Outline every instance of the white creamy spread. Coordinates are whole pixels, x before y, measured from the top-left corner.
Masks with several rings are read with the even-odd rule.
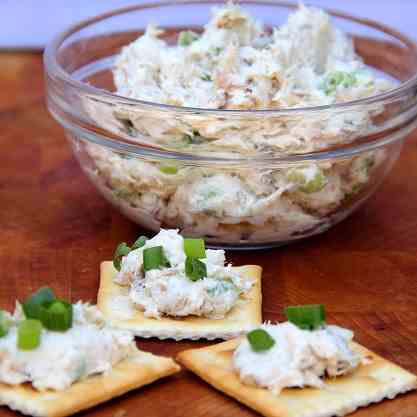
[[[144,246],[131,252],[122,259],[121,270],[115,277],[115,282],[121,285],[130,285],[129,297],[138,308],[144,311],[145,316],[158,318],[162,315],[179,316],[197,315],[217,319],[222,318],[234,307],[241,295],[249,291],[252,286],[252,281],[244,276],[230,265],[225,265],[225,254],[223,250],[206,250],[206,257],[200,261],[206,264],[207,276],[202,279],[195,281],[190,280],[185,274],[185,265],[184,238],[175,230],[166,230],[162,229],[156,236],[148,240]],[[170,267],[143,271],[143,253],[144,249],[162,245],[166,257],[170,263]]]
[[[275,343],[268,351],[256,352],[252,349],[248,340],[244,338],[233,354],[233,365],[241,380],[247,384],[266,388],[278,394],[285,387],[314,387],[319,388],[324,387],[323,376],[335,377],[349,373],[358,367],[362,359],[361,355],[351,349],[350,344],[353,338],[353,333],[349,330],[333,325],[327,325],[320,329],[314,331],[302,330],[290,322],[286,322],[277,325],[265,324],[261,326],[273,339]]]
[[[64,390],[80,379],[84,379],[91,375],[109,371],[116,364],[130,355],[136,349],[132,334],[126,331],[114,329],[106,326],[101,314],[97,307],[79,302],[73,306],[73,326],[65,332],[55,332],[44,329],[42,331],[40,347],[33,350],[27,351],[17,349],[17,324],[25,317],[18,303],[15,313],[11,318],[14,323],[6,336],[0,338],[0,381],[7,384],[16,385],[28,382],[37,390]]]
[[[321,10],[301,5],[281,27],[268,28],[239,6],[231,3],[213,10],[212,17],[200,33],[188,34],[188,42],[173,44],[164,39],[164,31],[152,25],[135,41],[123,48],[115,63],[114,78],[117,93],[123,96],[165,104],[215,109],[279,109],[332,104],[354,100],[378,94],[392,88],[392,83],[377,77],[355,52],[351,38],[332,25],[330,16]],[[91,144],[86,147],[95,167],[89,174],[109,200],[121,206],[122,210],[136,221],[155,230],[161,227],[179,227],[187,234],[202,235],[227,242],[252,241],[280,241],[319,230],[336,214],[346,215],[341,211],[371,184],[372,173],[388,159],[384,150],[372,151],[340,160],[331,160],[300,166],[257,167],[216,165],[200,167],[178,163],[166,170],[160,163],[121,155],[100,146]],[[112,114],[101,114],[99,104],[91,102],[87,106],[91,116],[102,124],[143,144],[200,154],[215,152],[215,156],[274,156],[312,152],[334,145],[342,145],[369,133],[374,127],[373,118],[383,112],[383,107],[358,107],[342,111],[312,112],[308,115],[294,113],[257,117],[251,114],[234,117],[205,114],[179,114],[146,109],[117,106]]]
[[[148,26],[145,34],[123,49],[116,63],[114,78],[118,93],[124,96],[143,100],[180,106],[206,108],[273,108],[328,104],[338,101],[344,101],[372,94],[376,89],[386,87],[383,80],[376,80],[355,53],[351,40],[343,33],[331,25],[330,18],[323,10],[301,6],[298,11],[290,15],[287,22],[280,27],[275,27],[271,32],[239,6],[230,3],[226,6],[214,9],[212,17],[201,35],[195,34],[196,39],[187,45],[170,45],[163,40],[163,31],[152,25]],[[327,85],[328,77],[337,71],[352,75],[329,93],[332,87]],[[349,89],[343,84],[352,84]]]

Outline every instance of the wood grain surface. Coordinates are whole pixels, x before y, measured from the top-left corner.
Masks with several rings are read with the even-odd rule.
[[[0,307],[11,309],[16,298],[21,299],[41,285],[49,285],[62,297],[95,301],[98,286],[100,261],[111,258],[115,245],[122,240],[131,240],[142,231],[107,204],[83,174],[72,155],[62,130],[47,112],[44,101],[41,55],[2,53],[0,59]],[[299,303],[325,303],[330,321],[353,329],[359,342],[412,371],[417,372],[417,147],[415,133],[405,146],[401,158],[384,184],[365,206],[349,219],[322,235],[288,247],[259,252],[229,253],[229,258],[236,264],[256,263],[263,267],[264,320],[281,320],[283,305]],[[178,375],[84,413],[90,416],[118,417],[141,416],[233,417],[256,416],[252,411],[214,390],[189,372],[183,371]],[[351,416],[360,417],[417,417],[417,393],[412,393],[359,411]],[[139,347],[159,354],[173,355],[182,349],[201,346],[205,343],[138,340]],[[0,407],[0,417],[13,416],[13,412]]]

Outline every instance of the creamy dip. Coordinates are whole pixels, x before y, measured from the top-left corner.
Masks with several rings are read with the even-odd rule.
[[[346,144],[374,130],[374,116],[380,117],[385,108],[377,105],[370,107],[357,106],[350,110],[255,116],[251,113],[235,117],[201,112],[180,114],[138,106],[134,109],[121,105],[102,114],[99,103],[92,102],[87,105],[90,115],[102,125],[139,143],[199,155],[215,152],[215,156],[248,157],[248,163],[241,166],[205,165],[200,167],[174,161],[163,163],[119,154],[97,145],[88,145],[87,150],[94,164],[89,174],[109,200],[117,204],[136,221],[155,230],[161,227],[180,227],[187,235],[206,236],[220,242],[263,242],[286,241],[324,227],[338,215],[342,219],[349,211],[349,205],[371,188],[374,175],[389,158],[384,150],[371,151],[343,159],[332,159],[300,165],[250,166],[251,157],[267,157],[318,151],[330,146]],[[211,18],[200,33],[186,32],[180,34],[177,44],[166,42],[163,30],[151,24],[142,36],[123,48],[115,63],[113,71],[116,90],[119,95],[163,104],[214,109],[283,109],[339,103],[375,95],[392,88],[392,83],[376,76],[364,63],[356,52],[351,38],[333,25],[330,16],[321,10],[301,5],[282,26],[269,28],[238,5],[230,3],[213,10]]]
[[[269,389],[275,393],[279,393],[284,387],[313,387],[320,388],[324,386],[323,376],[335,377],[349,373],[356,369],[361,362],[361,356],[350,348],[350,343],[353,338],[353,332],[337,326],[329,325],[314,331],[302,330],[290,322],[286,322],[277,325],[265,324],[261,327],[274,339],[275,343],[268,351],[255,352],[245,337],[233,354],[233,365],[240,378],[244,383]]]
[[[140,38],[123,49],[116,63],[114,78],[118,93],[123,96],[160,103],[180,106],[218,109],[225,108],[274,108],[326,104],[367,96],[379,89],[388,87],[384,80],[377,79],[367,70],[359,56],[355,54],[352,42],[345,34],[331,24],[330,17],[324,11],[300,5],[298,11],[290,15],[286,23],[269,31],[263,24],[237,5],[230,3],[224,7],[214,8],[212,17],[201,34],[190,32],[180,35],[178,45],[170,45],[162,39],[164,31],[151,24]]]
[[[223,318],[239,300],[241,295],[248,292],[252,286],[252,281],[244,276],[230,265],[225,265],[225,254],[223,250],[206,250],[206,257],[200,261],[206,265],[207,274],[204,278],[193,282],[186,276],[185,267],[186,256],[184,250],[184,238],[175,230],[166,230],[162,229],[156,236],[148,240],[144,246],[131,252],[122,259],[120,272],[115,276],[115,280],[118,284],[130,286],[129,297],[138,308],[144,311],[145,316],[158,318],[162,315],[179,316],[197,315],[216,319]],[[150,270],[145,272],[143,268],[143,250],[161,245],[171,266]]]
[[[73,326],[65,332],[55,332],[42,329],[41,342],[39,347],[30,351],[18,350],[17,345],[17,325],[24,317],[21,307],[17,304],[16,311],[10,318],[13,324],[6,336],[0,338],[0,382],[12,385],[16,385],[28,382],[37,390],[64,390],[80,379],[84,379],[91,375],[109,371],[112,367],[135,351],[135,346],[132,333],[111,328],[106,325],[99,310],[94,306],[79,302],[74,305],[74,312]]]

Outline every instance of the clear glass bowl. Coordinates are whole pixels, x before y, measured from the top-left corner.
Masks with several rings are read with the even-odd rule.
[[[114,93],[112,66],[121,48],[138,37],[149,22],[157,22],[166,29],[165,39],[174,43],[180,30],[187,28],[198,30],[208,20],[211,7],[222,1],[181,1],[144,4],[110,12],[73,26],[58,36],[45,50],[45,65],[48,108],[63,127],[82,168],[105,198],[133,221],[148,229],[179,228],[185,235],[204,237],[210,245],[241,249],[277,246],[320,233],[347,217],[374,192],[399,156],[404,139],[416,125],[417,101],[417,49],[413,42],[398,32],[378,23],[331,11],[335,25],[352,36],[356,50],[367,66],[382,75],[396,81],[396,87],[386,93],[341,104],[306,108],[271,110],[212,110],[169,106],[125,98]],[[240,1],[249,12],[272,26],[280,25],[297,5],[274,1]],[[255,134],[260,146],[237,149],[217,146],[226,133],[243,140]],[[296,149],[285,150],[286,135],[298,135],[300,142]],[[268,146],[270,139],[283,145],[279,152]],[[309,174],[321,184],[305,184]],[[313,135],[313,141],[304,141],[305,135]]]

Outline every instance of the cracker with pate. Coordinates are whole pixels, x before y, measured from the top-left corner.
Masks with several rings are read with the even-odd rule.
[[[187,350],[178,354],[177,360],[212,386],[267,417],[330,417],[334,415],[343,416],[369,404],[381,401],[386,398],[392,399],[397,395],[416,388],[417,384],[417,377],[393,363],[382,358],[358,344],[353,343],[352,347],[368,359],[365,364],[361,364],[353,373],[341,377],[325,379],[325,384],[322,389],[312,388],[292,388],[282,390],[278,396],[267,389],[243,384],[233,368],[232,357],[234,351],[240,343],[240,338],[232,340],[204,348]]]
[[[114,278],[117,272],[111,261],[101,263],[100,274],[100,286],[97,299],[97,304],[109,323],[115,327],[128,330],[141,337],[156,337],[160,339],[190,339],[194,340],[203,338],[211,340],[219,338],[229,339],[242,334],[261,324],[262,320],[261,267],[254,265],[236,267],[232,268],[239,271],[246,277],[254,281],[251,289],[241,298],[227,315],[222,319],[212,319],[201,317],[191,316],[176,318],[165,316],[158,318],[147,318],[143,313],[133,305],[128,296],[128,289],[114,282]]]
[[[92,407],[124,394],[130,391],[151,383],[159,379],[177,373],[181,369],[172,359],[158,356],[138,350],[133,354],[119,363],[106,373],[94,375],[75,383],[63,391],[36,391],[30,384],[12,385],[0,384],[0,403],[24,414],[42,417],[64,417]]]

